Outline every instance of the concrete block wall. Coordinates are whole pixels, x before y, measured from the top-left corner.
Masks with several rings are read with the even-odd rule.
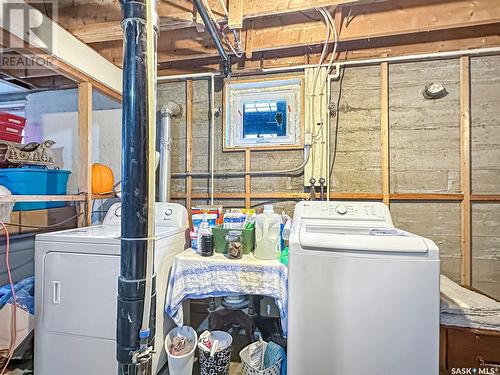
[[[381,192],[380,130],[380,70],[378,66],[370,66],[357,68],[347,68],[342,71],[339,80],[332,82],[330,102],[334,103],[337,112],[336,116],[331,118],[330,141],[330,160],[335,160],[330,181],[331,191],[354,192]],[[335,151],[335,138],[337,138],[337,148]]]
[[[500,194],[500,56],[471,58],[471,118],[472,122],[471,137],[472,145],[471,149],[472,159],[472,194]],[[472,256],[473,274],[472,283],[474,287],[500,299],[500,232],[500,202],[494,203],[490,202],[482,203],[477,202],[472,205]]]
[[[392,193],[460,193],[459,64],[458,59],[436,61],[389,64],[390,172]],[[331,191],[381,193],[380,144],[380,71],[378,66],[345,68],[341,80],[331,82],[331,101],[337,110],[337,117],[332,117],[330,158],[333,159],[335,135],[338,137],[334,168],[330,179]],[[471,59],[472,94],[471,99],[472,133],[473,193],[500,194],[500,112],[500,55]],[[443,273],[455,280],[460,281],[460,204],[456,202],[415,202],[391,201],[391,210],[395,224],[403,229],[431,238],[440,247]],[[500,245],[494,229],[500,225],[500,204],[482,203],[473,205],[473,285],[500,299]],[[209,88],[207,80],[195,80],[193,84],[193,170],[209,171]],[[252,169],[280,169],[299,164],[302,159],[302,150],[290,151],[268,151],[252,152]],[[303,176],[252,178],[252,192],[303,192]],[[240,152],[222,152],[222,118],[218,117],[215,122],[216,144],[215,166],[217,170],[244,170],[244,154]],[[174,131],[173,171],[185,171],[185,114],[173,122],[178,130]],[[159,105],[166,100],[173,100],[185,108],[185,82],[159,84]],[[216,179],[215,193],[244,192],[244,178]],[[424,99],[421,91],[430,82],[441,82],[449,92],[446,97],[436,100]],[[209,193],[209,179],[193,179],[193,192]],[[215,201],[226,207],[242,207],[245,202],[241,199]],[[216,107],[222,107],[222,80],[217,80],[215,97]],[[294,201],[274,202],[280,208],[293,215]],[[186,192],[182,178],[173,184],[175,191]],[[252,205],[258,206],[267,202],[253,199]],[[208,200],[193,200],[193,204],[206,204]]]
[[[389,66],[390,185],[392,193],[460,193],[460,172],[459,63],[457,59],[395,64]],[[460,281],[460,263],[461,259],[460,238],[460,203],[421,202],[391,202],[391,210],[395,223],[403,229],[431,238],[439,246],[443,273],[457,282]],[[425,99],[422,94],[425,85],[432,82],[443,84],[448,93],[444,98],[433,100]]]
[[[460,193],[459,154],[459,65],[456,59],[390,65],[389,77],[391,193]],[[380,79],[378,66],[345,68],[342,81],[332,81],[332,101],[337,108],[338,123],[336,160],[330,182],[332,191],[381,193],[380,152]],[[500,56],[471,58],[472,188],[474,194],[500,194]],[[32,94],[28,96],[26,108],[27,123],[26,134],[28,140],[54,139],[60,167],[75,170],[78,163],[76,150],[77,114],[77,94],[75,89]],[[430,238],[441,248],[442,272],[459,282],[460,268],[460,210],[458,202],[390,202],[395,225]],[[473,286],[500,299],[500,242],[496,230],[500,224],[500,203],[473,203],[472,212]],[[93,159],[111,166],[118,180],[120,176],[121,107],[98,97],[94,99]],[[208,171],[210,163],[209,88],[207,80],[195,80],[193,86],[193,171]],[[179,103],[184,110],[173,122],[172,172],[186,171],[186,82],[169,82],[158,85],[158,107],[170,100]],[[288,151],[261,151],[252,153],[252,169],[281,169],[299,164],[302,159],[302,150]],[[218,172],[244,170],[244,152],[222,152],[222,116],[215,119],[215,167]],[[252,192],[303,192],[303,176],[252,178]],[[215,193],[244,192],[244,178],[229,178],[215,180]],[[421,94],[422,87],[429,82],[442,82],[449,94],[440,100],[425,100]],[[210,184],[208,179],[193,179],[193,193],[208,193]],[[215,201],[224,207],[243,207],[244,200],[235,198]],[[222,108],[222,80],[216,80],[215,105]],[[185,179],[173,179],[172,187],[173,192],[186,192]],[[275,203],[278,209],[293,214],[294,200]],[[333,158],[336,118],[332,118],[330,158]],[[74,175],[70,181],[69,192],[76,192],[76,180]],[[207,204],[206,199],[194,199],[193,204]],[[254,199],[251,204],[259,206],[267,202]]]
[[[389,94],[390,151],[391,193],[451,193],[460,192],[460,169],[459,86],[459,61],[454,59],[445,60],[399,64],[391,64],[389,70],[390,89]],[[444,98],[433,100],[425,99],[422,94],[423,87],[430,82],[442,83],[448,92]]]

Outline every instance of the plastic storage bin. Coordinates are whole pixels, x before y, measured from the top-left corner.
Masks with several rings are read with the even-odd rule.
[[[4,112],[0,112],[0,139],[3,140],[15,142],[20,143],[22,142],[22,133],[25,125],[26,119],[20,116],[13,115],[9,113]]]
[[[255,244],[255,228],[249,229],[239,229],[223,228],[222,226],[212,227],[212,233],[214,237],[215,246],[214,247],[215,252],[222,253],[228,253],[228,245],[227,236],[230,231],[242,231],[242,240],[243,254],[248,254],[254,250]]]
[[[66,170],[50,170],[42,168],[32,168],[24,167],[22,168],[10,168],[0,169],[0,185],[4,186],[11,191],[13,195],[65,195],[66,193],[68,179],[71,172]],[[15,211],[24,211],[50,208],[63,207],[67,204],[64,202],[23,202],[16,203],[13,209]]]
[[[281,371],[281,367],[282,361],[281,359],[276,363],[266,369],[260,370],[253,368],[250,364],[250,360],[249,345],[243,349],[239,353],[241,360],[242,371],[242,375],[280,375]],[[267,342],[263,342],[262,352],[264,356],[268,343]]]

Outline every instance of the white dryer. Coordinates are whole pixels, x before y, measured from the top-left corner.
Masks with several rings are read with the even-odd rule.
[[[120,264],[120,230],[121,204],[117,203],[110,207],[102,225],[74,229],[36,235],[35,247],[35,331],[34,370],[37,375],[109,375],[117,373],[116,348],[117,282]],[[170,268],[175,255],[185,249],[188,224],[187,211],[182,205],[171,203],[156,203],[156,229],[155,262],[157,296],[155,348],[152,366],[154,374],[167,362],[164,347],[164,338],[174,323],[165,315],[164,308]]]
[[[394,228],[387,205],[375,202],[298,202],[289,245],[288,375],[431,375],[438,374],[439,340],[439,256],[437,246],[430,240]]]

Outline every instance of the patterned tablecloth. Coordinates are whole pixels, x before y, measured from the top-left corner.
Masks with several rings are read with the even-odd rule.
[[[241,259],[235,260],[229,259],[225,255],[217,253],[210,257],[203,257],[191,249],[188,249],[176,256],[172,267],[166,299],[165,311],[174,321],[178,326],[182,325],[183,320],[182,301],[187,298],[191,299],[239,295],[243,294],[268,296],[274,299],[280,312],[281,323],[284,334],[287,335],[288,283],[287,278],[287,267],[277,260],[264,260],[258,259],[252,254],[244,255]]]

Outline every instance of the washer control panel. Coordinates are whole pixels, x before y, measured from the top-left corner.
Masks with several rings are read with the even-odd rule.
[[[343,215],[347,214],[348,210],[346,206],[342,204],[340,204],[335,207],[336,214]]]
[[[385,222],[392,225],[392,222],[388,208],[385,204],[378,202],[354,202],[344,201],[340,202],[334,201],[310,201],[308,202],[301,202],[297,205],[294,217],[294,220],[309,219],[332,220],[378,222],[378,223]]]
[[[155,222],[157,226],[177,227],[179,228],[184,227],[188,227],[189,223],[188,222],[187,212],[184,206],[175,203],[159,202],[155,202]],[[121,203],[115,203],[109,209],[104,219],[103,224],[108,225],[120,225],[122,212]]]

